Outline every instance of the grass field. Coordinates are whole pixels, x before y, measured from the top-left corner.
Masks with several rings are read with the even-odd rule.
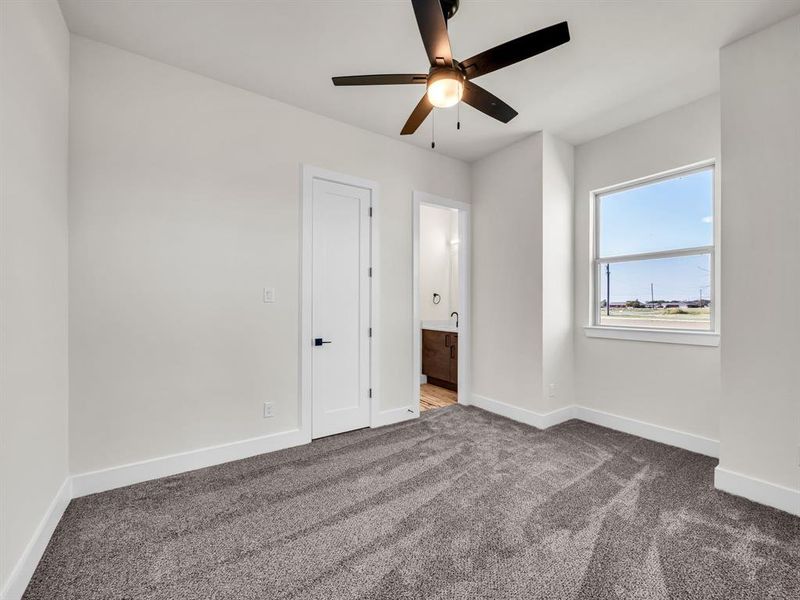
[[[655,309],[647,308],[611,308],[610,315],[606,315],[605,308],[601,309],[600,325],[613,326],[627,326],[651,328],[687,329],[698,330],[705,330],[710,329],[710,308]]]

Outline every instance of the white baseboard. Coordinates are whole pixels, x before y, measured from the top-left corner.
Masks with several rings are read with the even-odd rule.
[[[427,383],[428,380],[427,375],[423,374],[422,374],[420,376],[420,385],[428,384]]]
[[[717,466],[714,475],[714,484],[716,489],[760,503],[800,517],[800,490],[789,488],[748,476]]]
[[[416,412],[410,407],[403,407],[382,411],[377,413],[372,420],[371,427],[380,427],[397,423],[413,419],[419,416],[418,412]]]
[[[471,398],[470,404],[477,407],[488,411],[532,426],[540,429],[544,429],[566,421],[574,417],[574,407],[570,406],[555,410],[548,413],[540,413],[488,398],[484,396],[473,394]]]
[[[573,418],[669,445],[716,458],[719,456],[719,442],[708,438],[597,410],[575,405],[568,406],[548,413],[540,413],[474,394],[471,403],[475,406],[502,416],[542,429],[556,425]]]
[[[300,430],[292,430],[175,454],[90,472],[72,475],[72,497],[79,497],[194,470],[305,444],[311,441],[309,433]],[[405,407],[379,412],[371,426],[376,427],[392,424],[415,418],[417,414]]]
[[[19,600],[24,593],[59,521],[64,513],[72,497],[71,486],[71,478],[67,477],[62,484],[54,497],[18,561],[12,570],[3,588],[0,592],[0,597],[4,600]]]
[[[311,442],[309,434],[298,429],[282,432],[156,458],[72,476],[72,488],[73,498],[109,490],[159,478],[255,456],[261,454],[305,444]]]
[[[719,442],[716,440],[645,422],[634,419],[580,406],[575,406],[575,418],[591,423],[640,437],[680,448],[715,458],[719,458]]]

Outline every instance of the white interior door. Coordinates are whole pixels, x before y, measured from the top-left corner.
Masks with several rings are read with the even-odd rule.
[[[370,426],[369,386],[370,382],[370,290],[369,279],[370,257],[370,191],[366,189],[314,178],[312,201],[312,341],[312,436],[316,438]]]

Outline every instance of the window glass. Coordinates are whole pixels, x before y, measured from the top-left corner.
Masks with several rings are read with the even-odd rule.
[[[713,245],[713,168],[709,168],[623,190],[600,195],[598,199],[599,223],[599,258]]]
[[[696,255],[598,264],[598,324],[603,326],[703,330],[711,330],[711,253]]]

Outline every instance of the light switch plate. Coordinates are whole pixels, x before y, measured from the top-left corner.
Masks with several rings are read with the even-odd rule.
[[[275,292],[275,288],[266,288],[266,286],[263,290],[263,303],[275,303],[276,299]]]

